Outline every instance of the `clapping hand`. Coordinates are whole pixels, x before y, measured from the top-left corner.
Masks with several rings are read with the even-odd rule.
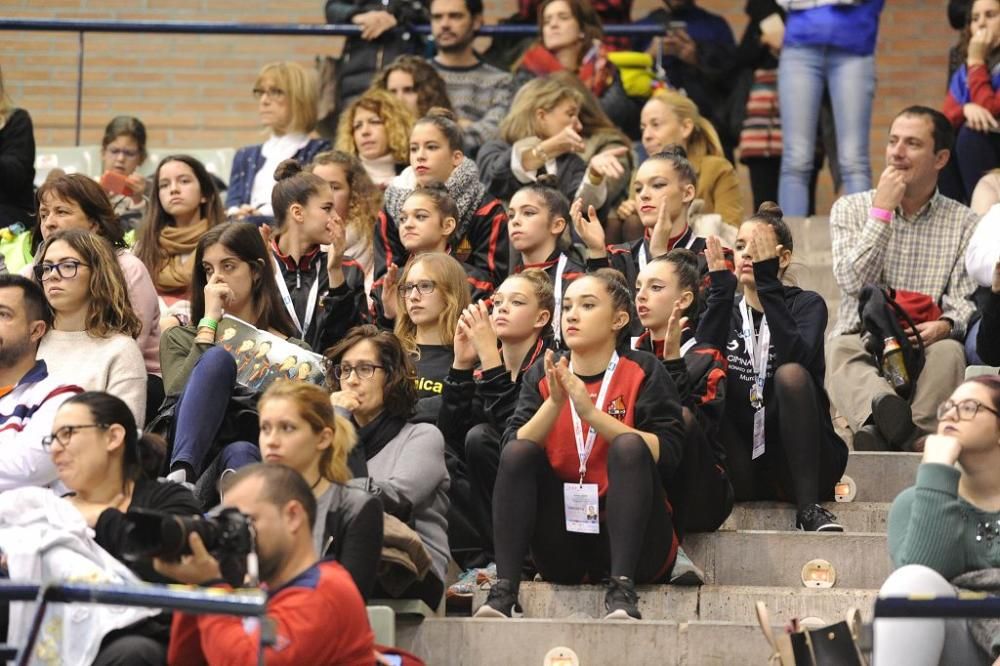
[[[385,276],[383,277],[382,292],[382,302],[384,317],[388,320],[394,320],[397,315],[397,305],[400,298],[400,294],[398,289],[399,271],[397,265],[393,263],[388,266]]]
[[[706,239],[706,245],[705,254],[709,272],[728,270],[728,266],[725,259],[721,241],[717,236],[711,236]]]
[[[750,250],[753,263],[761,263],[781,256],[784,248],[778,243],[776,233],[774,227],[769,224],[757,224],[753,231]]]
[[[555,405],[560,406],[564,404],[567,396],[557,375],[557,368],[562,367],[568,368],[568,360],[564,357],[560,358],[558,362],[555,361],[555,354],[551,349],[546,351],[543,363],[549,391],[549,398]]]
[[[666,336],[664,342],[663,358],[666,360],[673,360],[681,358],[680,350],[682,334],[688,323],[688,318],[683,316],[684,309],[679,302],[675,302],[668,323]]]
[[[598,218],[595,206],[589,206],[586,219],[582,212],[583,205],[582,199],[578,199],[573,202],[570,212],[571,218],[575,229],[587,248],[589,257],[596,259],[606,256],[605,238],[606,239],[604,228]]]

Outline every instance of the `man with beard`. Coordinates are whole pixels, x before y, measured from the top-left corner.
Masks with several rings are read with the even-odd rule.
[[[483,11],[482,0],[433,0],[430,5],[432,34],[438,51],[432,63],[446,83],[448,95],[459,117],[459,123],[463,130],[463,153],[473,159],[482,144],[497,136],[499,125],[506,113],[513,95],[513,80],[511,74],[482,61],[472,46],[477,30],[483,25]]]
[[[370,665],[374,663],[374,637],[369,625],[364,602],[348,572],[336,561],[318,561],[312,533],[318,506],[309,486],[295,470],[281,464],[257,464],[242,468],[222,481],[223,505],[236,508],[253,521],[260,579],[269,594],[267,618],[273,629],[274,644],[265,650],[265,662],[272,666],[309,664]],[[173,664],[256,664],[260,625],[235,616],[174,614],[167,662]],[[156,570],[181,583],[229,587],[223,582],[218,562],[208,553],[197,533],[190,534],[191,553],[177,562],[155,561]]]
[[[55,482],[57,475],[49,455],[42,447],[42,438],[50,434],[55,414],[65,400],[82,392],[82,388],[59,381],[49,375],[45,362],[36,358],[38,344],[52,324],[52,316],[39,285],[19,275],[1,274],[0,279],[0,491],[26,486],[45,486]]]

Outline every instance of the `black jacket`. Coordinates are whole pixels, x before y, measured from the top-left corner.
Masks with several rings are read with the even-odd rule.
[[[27,226],[31,224],[34,207],[34,197],[33,182],[35,174],[34,164],[36,151],[31,118],[27,111],[15,108],[0,129],[0,226],[6,227],[16,222],[21,222]]]
[[[511,157],[513,146],[501,140],[497,139],[486,142],[479,150],[476,160],[481,182],[492,195],[504,201],[509,201],[520,188],[528,183],[518,181],[511,169]],[[555,188],[564,194],[572,202],[587,170],[587,164],[575,153],[566,153],[556,158]]]
[[[377,567],[381,556],[383,533],[383,511],[381,502],[374,496],[361,489],[334,483],[331,487],[332,501],[326,516],[321,557],[338,561],[351,575],[362,596],[367,599],[374,585]]]

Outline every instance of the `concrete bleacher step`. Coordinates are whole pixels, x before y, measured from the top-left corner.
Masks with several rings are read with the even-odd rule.
[[[837,586],[843,588],[873,589],[879,587],[891,571],[885,534],[869,533],[813,533],[770,531],[736,531],[687,535],[683,546],[693,561],[705,572],[706,582],[718,585],[739,585],[795,587],[801,585],[801,568],[812,559],[822,559],[831,563],[837,572]]]
[[[851,477],[857,483],[857,494],[854,499],[855,503],[872,502],[886,502],[891,503],[900,492],[915,483],[916,472],[921,460],[921,454],[915,453],[887,452],[852,452],[849,456],[845,474]]]
[[[726,521],[720,529],[725,531],[744,530],[767,530],[778,531],[795,529],[795,506],[786,503],[774,502],[747,502],[737,504]],[[886,531],[888,511],[891,504],[887,502],[829,502],[822,505],[837,516],[839,522],[848,532],[879,533]]]
[[[754,624],[707,622],[680,623],[648,620],[624,622],[582,619],[447,619],[433,618],[411,628],[398,637],[400,646],[421,656],[429,664],[453,666],[478,666],[541,665],[546,654],[555,647],[567,647],[575,651],[581,665],[627,664],[631,666],[711,666],[718,665],[735,666],[766,663],[771,651],[759,628]]]
[[[640,611],[644,619],[676,622],[699,621],[750,623],[755,621],[754,603],[758,600],[765,601],[774,618],[784,618],[813,616],[832,621],[843,616],[846,610],[853,606],[860,608],[867,620],[876,595],[876,590],[840,589],[819,590],[805,587],[721,586],[684,587],[669,585],[647,585],[638,587]],[[519,596],[526,619],[600,619],[604,614],[604,585],[558,585],[541,582],[524,582]],[[487,589],[477,590],[473,603],[474,610],[486,601]]]

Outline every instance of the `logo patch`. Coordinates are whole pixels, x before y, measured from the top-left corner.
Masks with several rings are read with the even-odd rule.
[[[610,402],[606,410],[609,415],[620,421],[624,422],[627,411],[623,396],[618,396]]]

